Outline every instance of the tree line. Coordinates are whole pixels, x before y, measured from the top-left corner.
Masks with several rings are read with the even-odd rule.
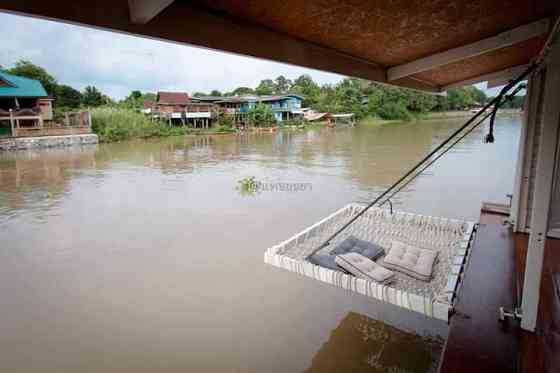
[[[474,106],[483,105],[489,100],[485,92],[473,86],[448,90],[446,95],[436,95],[355,78],[346,78],[336,84],[319,85],[307,73],[293,80],[287,78],[281,75],[274,79],[263,79],[256,88],[240,87],[225,93],[215,90],[207,94],[203,92],[194,92],[194,96],[274,95],[281,94],[297,94],[304,97],[303,105],[321,112],[340,113],[352,113],[359,119],[367,117],[376,117],[384,119],[398,119],[405,120],[428,112],[435,111],[465,110]],[[523,104],[523,95],[507,103],[502,107],[513,108],[521,108]]]
[[[303,105],[321,112],[340,113],[353,113],[357,119],[368,117],[405,120],[432,111],[464,110],[474,106],[485,104],[489,99],[483,91],[473,86],[449,90],[446,95],[436,95],[387,85],[355,78],[346,78],[336,84],[319,85],[309,75],[305,74],[292,80],[281,75],[274,79],[264,79],[254,88],[241,86],[229,92],[212,91],[208,93],[194,91],[193,96],[219,96],[297,94],[304,97]],[[87,86],[82,92],[70,86],[58,83],[56,79],[43,68],[25,60],[21,60],[13,67],[4,71],[13,74],[40,80],[47,93],[55,98],[55,107],[58,111],[69,110],[81,107],[95,107],[107,105],[131,109],[141,109],[145,100],[155,100],[155,94],[136,90],[131,92],[125,99],[117,101],[112,100],[93,85]],[[522,108],[524,96],[520,96],[505,104],[504,107],[515,108]]]

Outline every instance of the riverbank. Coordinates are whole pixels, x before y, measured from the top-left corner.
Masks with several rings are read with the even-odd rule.
[[[459,118],[469,118],[476,114],[468,110],[466,111],[456,111],[436,112],[432,112],[421,114],[407,121],[399,120],[387,120],[375,117],[368,117],[358,121],[358,125],[381,125],[395,123],[409,122],[433,120],[443,120]],[[516,116],[522,114],[522,111],[515,109],[500,109],[497,114],[499,116]]]
[[[435,112],[430,112],[422,115],[420,119],[428,120],[439,119],[464,118],[472,117],[475,113],[469,110],[465,111],[457,111]],[[519,115],[523,112],[518,109],[499,109],[497,115]]]
[[[9,151],[22,150],[41,149],[74,146],[97,144],[98,142],[98,136],[94,134],[75,134],[71,135],[51,136],[29,137],[20,137],[0,138],[0,151]]]
[[[100,142],[116,142],[133,139],[142,139],[173,136],[230,134],[240,132],[235,128],[219,124],[207,129],[195,129],[188,127],[171,127],[162,122],[154,122],[142,114],[128,109],[109,107],[100,107],[92,110],[92,130],[98,137]],[[445,112],[432,112],[419,115],[408,121],[439,120],[458,118],[468,118],[474,114],[470,111],[449,111]],[[299,125],[269,127],[263,128],[255,127],[244,131],[274,132],[279,129],[294,130],[317,129],[327,126],[323,121],[318,123],[307,123]],[[372,126],[396,123],[402,123],[402,120],[388,120],[375,117],[366,117],[358,122],[358,125]],[[504,109],[499,111],[499,115],[519,115],[521,111],[514,109]]]
[[[218,125],[208,129],[196,129],[185,127],[170,127],[165,123],[151,120],[141,113],[128,109],[109,107],[101,107],[92,110],[92,131],[99,136],[99,142],[116,142],[133,139],[142,139],[162,137],[193,135],[221,134],[232,133],[237,131],[230,127]]]

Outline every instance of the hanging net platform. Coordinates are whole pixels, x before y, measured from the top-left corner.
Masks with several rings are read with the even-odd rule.
[[[423,281],[396,270],[392,282],[386,285],[314,264],[307,260],[308,256],[341,226],[364,209],[364,205],[352,203],[285,241],[266,250],[264,257],[265,263],[297,273],[332,285],[435,318],[447,321],[454,304],[459,287],[462,273],[467,264],[471,246],[477,224],[473,222],[400,212],[395,212],[375,207],[368,210],[353,224],[331,241],[330,245],[320,250],[318,254],[329,254],[333,248],[347,238],[353,236],[389,249],[393,240],[425,249],[434,250],[438,252],[430,281]],[[376,260],[383,266],[383,258]]]

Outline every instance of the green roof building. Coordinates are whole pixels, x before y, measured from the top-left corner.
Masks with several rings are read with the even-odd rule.
[[[40,81],[22,77],[6,73],[7,72],[0,71],[0,98],[39,98],[48,96]]]
[[[14,135],[13,122],[12,118],[15,118],[16,129],[32,127],[43,127],[43,121],[49,121],[53,119],[52,101],[40,81],[15,75],[0,71],[0,137],[9,136]]]

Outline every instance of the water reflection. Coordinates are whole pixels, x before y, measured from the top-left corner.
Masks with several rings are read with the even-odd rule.
[[[412,333],[408,333],[363,315],[350,311],[332,332],[327,342],[323,344],[313,359],[310,368],[305,370],[305,373],[340,372],[400,372],[404,373],[423,372],[435,372],[443,346],[443,339],[439,337],[425,337]]]
[[[29,150],[14,152],[0,152],[0,225],[4,219],[13,218],[16,213],[27,210],[38,212],[37,217],[44,219],[48,216],[39,212],[46,213],[61,202],[62,198],[70,189],[70,183],[75,172],[83,173],[96,168],[95,156],[98,149],[97,145],[90,145],[71,148],[57,148],[41,150]]]
[[[457,120],[335,130],[285,131],[274,133],[173,138],[31,152],[0,153],[0,364],[7,372],[35,372],[85,371],[109,373],[196,372],[252,372],[353,371],[367,367],[381,371],[432,370],[433,337],[446,338],[446,324],[262,264],[264,250],[319,220],[350,201],[369,200],[462,123]],[[496,123],[496,144],[483,146],[481,129],[396,198],[395,207],[416,213],[477,219],[481,200],[502,201],[510,191],[520,122],[515,118],[502,118]],[[301,192],[265,191],[247,199],[235,188],[248,176],[267,183],[309,183],[312,187]],[[397,361],[398,350],[418,357],[411,363]]]

